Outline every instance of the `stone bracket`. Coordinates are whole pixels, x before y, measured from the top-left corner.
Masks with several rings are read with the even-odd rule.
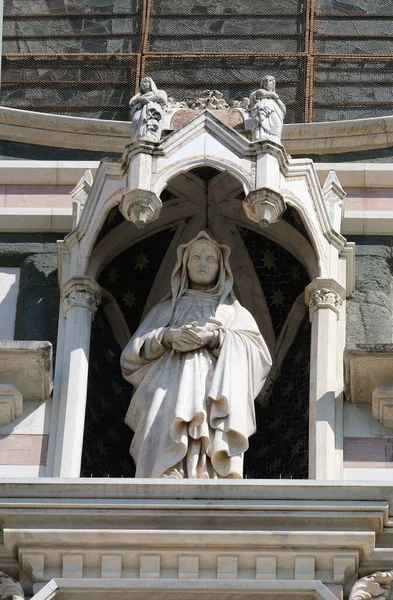
[[[23,409],[23,396],[16,387],[10,384],[0,384],[0,426],[7,425],[9,424],[17,418],[22,415]]]
[[[372,414],[373,418],[379,421],[384,427],[393,429],[393,383],[390,387],[389,385],[383,386],[379,386],[372,391]]]

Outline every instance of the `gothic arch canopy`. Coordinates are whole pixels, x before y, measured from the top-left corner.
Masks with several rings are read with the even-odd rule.
[[[127,146],[121,162],[102,161],[82,211],[75,211],[74,229],[59,246],[61,301],[57,377],[62,383],[59,387],[59,423],[66,422],[57,439],[53,470],[54,474],[79,475],[86,393],[91,316],[100,300],[99,286],[94,283],[109,261],[132,245],[166,229],[176,227],[175,239],[157,274],[164,281],[171,269],[171,253],[175,244],[187,239],[198,230],[206,228],[221,241],[237,248],[233,256],[238,277],[248,277],[255,301],[252,310],[256,315],[270,348],[274,348],[277,361],[283,359],[305,311],[304,297],[311,308],[331,307],[335,319],[344,312],[342,294],[350,293],[351,252],[341,234],[334,230],[326,202],[311,159],[290,159],[282,146],[271,142],[251,142],[207,111],[203,111],[195,118],[170,134],[159,143],[137,140]],[[294,303],[290,318],[295,327],[284,326],[286,334],[275,336],[266,316],[264,293],[253,274],[252,266],[241,268],[249,262],[240,229],[262,233],[265,239],[277,244],[300,262],[314,282]],[[258,195],[258,190],[273,190],[273,196],[279,194],[289,211],[261,232],[248,203],[251,196]],[[321,471],[327,479],[336,475],[336,468],[328,465],[328,447],[334,446],[334,433],[324,450]],[[73,353],[76,348],[85,358],[79,366],[78,384],[75,390]],[[202,168],[218,173],[207,182],[197,176]],[[145,308],[156,302],[158,291],[154,284]],[[314,455],[312,461],[316,470],[318,461]],[[112,218],[116,227],[107,224]],[[71,408],[76,402],[78,407],[76,411]]]

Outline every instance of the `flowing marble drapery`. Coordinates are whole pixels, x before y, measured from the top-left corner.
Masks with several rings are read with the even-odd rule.
[[[136,389],[125,421],[135,432],[130,451],[136,463],[136,477],[161,477],[175,467],[181,475],[200,478],[215,477],[242,478],[243,456],[248,447],[248,439],[256,430],[254,400],[261,389],[271,366],[270,354],[252,316],[235,298],[232,290],[233,280],[229,264],[229,247],[216,244],[204,231],[196,239],[209,239],[220,251],[220,269],[216,287],[205,292],[188,289],[187,264],[190,249],[195,240],[178,248],[178,261],[172,277],[172,296],[155,306],[143,321],[122,354],[121,363],[123,375]],[[201,328],[212,323],[219,329],[219,345],[213,350],[205,346],[189,352],[179,353],[163,345],[162,340],[167,327],[177,327],[197,321]]]

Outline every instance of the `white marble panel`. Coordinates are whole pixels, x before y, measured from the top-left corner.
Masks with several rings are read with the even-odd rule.
[[[0,339],[7,340],[14,340],[14,335],[17,300],[19,289],[20,268],[11,267],[9,268],[0,268]]]
[[[393,468],[344,468],[344,480],[361,481],[367,481],[371,480],[378,481],[382,481],[393,482]]]

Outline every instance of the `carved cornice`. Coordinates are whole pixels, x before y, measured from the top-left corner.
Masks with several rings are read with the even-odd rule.
[[[353,587],[350,594],[349,600],[370,600],[371,598],[375,598],[379,600],[386,600],[389,598],[393,579],[393,571],[386,572],[377,572],[369,576],[364,577],[357,581]]]
[[[309,306],[310,318],[317,309],[328,308],[334,311],[338,315],[341,306],[345,297],[345,289],[338,282],[333,279],[323,278],[317,278],[307,286],[305,292],[305,300],[307,305]]]
[[[85,308],[91,312],[93,317],[97,309],[101,299],[100,287],[97,282],[96,282],[89,277],[84,276],[82,277],[74,277],[68,280],[61,288],[61,295],[64,301],[64,311],[65,317],[72,308],[77,307]]]

